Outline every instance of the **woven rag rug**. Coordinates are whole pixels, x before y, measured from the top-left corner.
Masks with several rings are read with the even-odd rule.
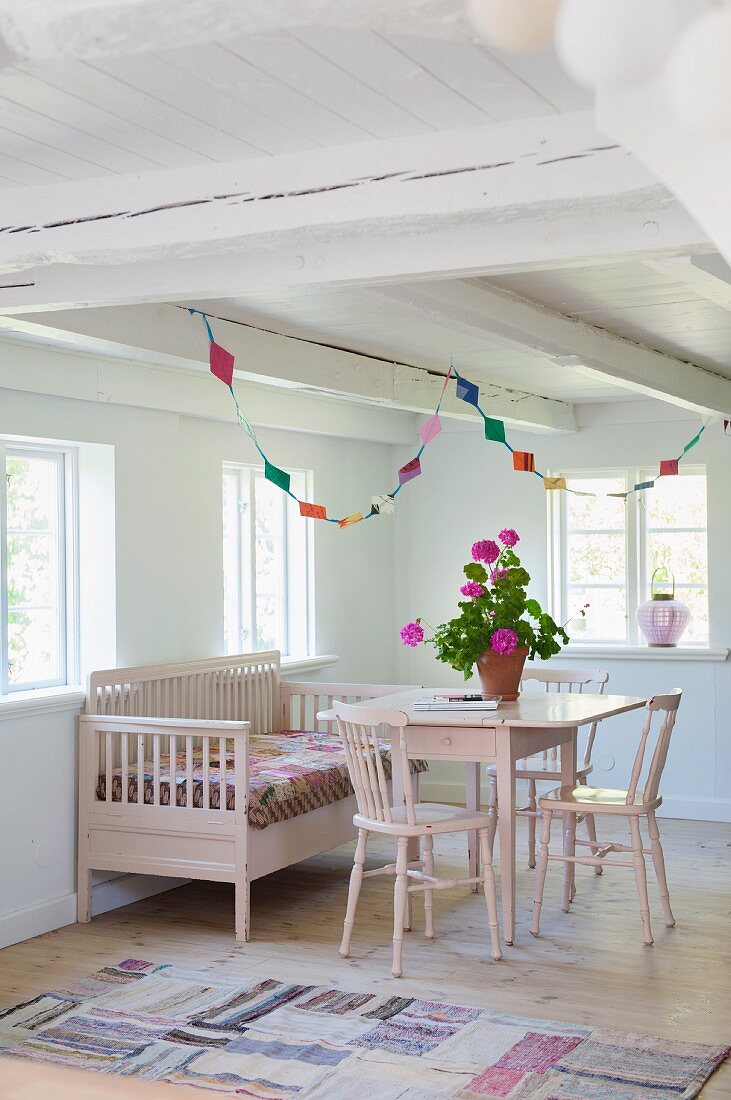
[[[513,1016],[484,1009],[425,1000],[417,997],[345,992],[334,988],[268,980],[244,981],[136,960],[127,960],[85,979],[0,1012],[0,1053],[14,1057],[197,1088],[230,1096],[308,1100],[475,1100],[486,1097],[508,1097],[512,1100],[616,1100],[676,1100],[693,1097],[729,1052],[727,1048]]]

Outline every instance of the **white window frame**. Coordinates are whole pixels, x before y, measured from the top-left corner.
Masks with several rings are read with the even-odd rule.
[[[648,596],[651,577],[646,518],[644,514],[644,492],[630,494],[626,502],[625,546],[627,627],[624,639],[571,638],[571,646],[578,648],[614,647],[647,648],[637,623],[636,609]],[[567,574],[567,493],[553,490],[549,495],[548,520],[548,551],[549,591],[552,617],[564,624],[577,609],[568,605],[569,588]],[[562,471],[560,475],[568,479],[625,478],[625,490],[632,489],[634,485],[656,477],[656,471],[639,467],[607,468]],[[676,476],[702,475],[707,478],[707,468],[702,465],[683,465]],[[683,642],[684,646],[701,649],[709,647],[711,630],[710,616],[711,610],[709,592],[709,637],[701,641]],[[693,585],[687,587],[708,587],[708,577],[705,585]],[[609,584],[590,587],[622,587]]]
[[[255,541],[256,519],[256,483],[263,478],[263,466],[225,462],[221,473],[238,476],[237,539],[239,549],[233,599],[237,610],[235,631],[240,646],[236,649],[228,648],[229,653],[256,650],[257,629],[256,616],[256,564]],[[282,590],[284,594],[281,629],[284,640],[281,657],[302,658],[314,655],[314,538],[313,525],[309,522],[304,530],[305,559],[304,572],[306,578],[305,591],[300,595],[304,602],[305,640],[305,651],[295,646],[290,607],[292,586],[295,582],[292,556],[289,551],[289,526],[292,521],[291,498],[281,491],[282,524],[283,534]],[[288,470],[292,477],[300,481],[305,497],[313,499],[312,472],[305,470]],[[243,624],[247,620],[251,625],[251,646],[244,647]],[[249,576],[245,576],[243,548],[248,543]],[[305,520],[298,517],[298,522],[305,524]]]
[[[80,640],[79,618],[78,453],[75,448],[38,443],[26,439],[0,438],[0,698],[19,693],[63,686],[78,682]],[[47,680],[11,683],[9,671],[9,607],[7,573],[7,458],[30,457],[40,454],[55,460],[58,480],[59,574],[58,602],[59,606],[59,677]]]

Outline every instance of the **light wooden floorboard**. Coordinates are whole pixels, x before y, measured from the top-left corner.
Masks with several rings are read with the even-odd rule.
[[[337,956],[353,849],[348,845],[252,884],[252,942],[242,946],[234,942],[233,888],[222,884],[194,883],[96,918],[90,925],[73,925],[0,952],[0,1008],[130,956],[200,969],[335,985],[348,989],[415,994],[544,1018],[624,1029],[690,1041],[728,1042],[730,1037],[729,866],[731,862],[731,826],[661,820],[676,929],[665,929],[654,875],[648,871],[655,947],[643,947],[633,873],[608,867],[600,879],[588,868],[577,868],[578,893],[570,914],[560,912],[561,865],[549,864],[540,940],[529,936],[533,875],[525,863],[526,839],[522,820],[519,834],[517,946],[505,949],[502,963],[491,962],[484,898],[461,890],[435,894],[436,941],[424,940],[422,899],[415,900],[415,930],[404,939],[404,979],[390,978],[391,923],[390,880],[378,878],[364,882],[349,961]],[[436,837],[437,866],[447,875],[464,873],[465,859],[461,840]],[[731,1067],[726,1065],[703,1091],[704,1100],[731,1097]],[[378,838],[370,838],[367,867],[391,860],[389,844]],[[622,824],[612,821],[600,836],[624,840]]]

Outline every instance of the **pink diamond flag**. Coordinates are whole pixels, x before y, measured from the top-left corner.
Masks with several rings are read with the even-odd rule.
[[[438,414],[434,414],[419,428],[419,433],[424,444],[426,445],[442,431],[442,424]]]
[[[210,369],[214,375],[230,387],[232,383],[234,364],[234,356],[214,341],[212,341],[210,345],[209,359]]]
[[[416,457],[399,469],[398,474],[399,485],[402,485],[415,478],[421,474],[420,458]]]

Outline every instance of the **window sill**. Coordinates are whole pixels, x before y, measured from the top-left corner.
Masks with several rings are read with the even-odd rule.
[[[722,662],[727,660],[729,651],[725,648],[714,648],[695,646],[662,647],[607,645],[575,644],[565,647],[557,657],[614,659],[619,660],[690,661]]]
[[[282,673],[288,675],[294,673],[307,672],[330,667],[339,662],[339,656],[330,654],[332,655],[318,655],[304,658],[286,657],[282,658],[281,663],[281,667]]]
[[[20,692],[0,697],[0,720],[41,712],[49,713],[68,710],[82,710],[86,697],[86,691],[81,686],[64,686],[56,688],[47,688],[24,692]]]

